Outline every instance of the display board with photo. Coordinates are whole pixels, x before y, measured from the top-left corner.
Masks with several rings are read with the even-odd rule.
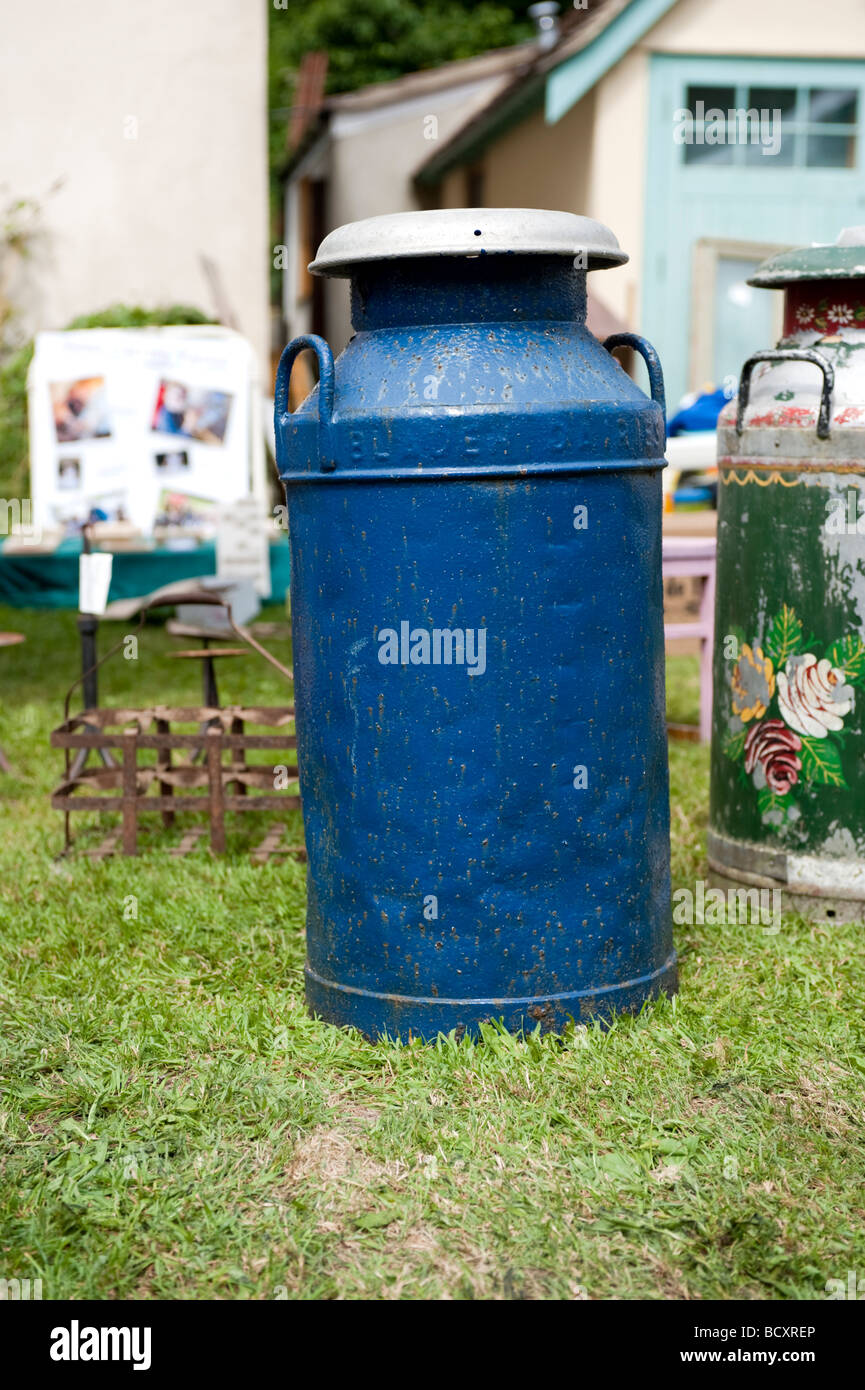
[[[156,432],[179,435],[209,443],[221,444],[225,436],[232,396],[224,392],[193,388],[178,381],[160,381],[151,428]]]
[[[251,347],[241,335],[222,327],[98,329],[39,333],[29,376],[33,510],[35,525],[72,531],[90,519],[129,520],[146,536],[165,521],[165,491],[191,499],[181,513],[203,519],[204,511],[248,495],[253,489],[250,442],[250,397],[255,368]]]
[[[193,496],[187,493],[164,489],[160,494],[156,523],[157,527],[186,528],[198,528],[206,524],[213,525],[220,509],[218,504],[210,499]]]
[[[154,454],[154,460],[157,470],[161,470],[162,476],[175,475],[183,475],[189,468],[189,454],[185,449]]]
[[[58,443],[97,438],[106,438],[111,436],[104,377],[96,377],[69,382],[52,382],[49,387],[53,414],[55,434]]]

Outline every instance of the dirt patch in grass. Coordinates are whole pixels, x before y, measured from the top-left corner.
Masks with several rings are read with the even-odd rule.
[[[771,1100],[773,1110],[789,1113],[795,1121],[808,1128],[817,1129],[834,1138],[844,1137],[852,1128],[861,1129],[862,1113],[838,1094],[838,1084],[848,1073],[830,1063],[825,1072],[814,1070],[811,1075],[802,1074],[798,1077],[796,1089],[786,1089],[772,1093]]]
[[[382,1291],[382,1296],[391,1300],[408,1295],[415,1298],[425,1286],[437,1299],[447,1301],[454,1297],[490,1297],[496,1266],[490,1255],[474,1246],[461,1231],[451,1230],[444,1232],[422,1222],[406,1228],[396,1225],[387,1228],[387,1245],[401,1262],[396,1278]]]
[[[286,1171],[285,1180],[275,1195],[291,1201],[301,1187],[318,1194],[327,1206],[340,1206],[348,1215],[364,1208],[369,1190],[399,1182],[409,1169],[397,1160],[389,1160],[383,1163],[373,1160],[361,1147],[356,1137],[334,1128],[318,1126],[298,1142]]]

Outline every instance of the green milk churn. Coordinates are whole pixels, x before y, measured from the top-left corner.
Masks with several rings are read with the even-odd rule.
[[[710,870],[723,881],[781,891],[783,904],[814,920],[865,920],[865,226],[842,231],[836,243],[779,253],[759,267],[750,285],[785,291],[784,335],[776,348],[755,353],[743,365],[738,397],[721,412],[718,429],[719,497],[709,855]]]

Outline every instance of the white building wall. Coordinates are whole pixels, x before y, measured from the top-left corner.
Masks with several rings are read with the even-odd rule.
[[[865,6],[861,0],[827,0],[819,6],[812,0],[681,0],[647,35],[643,44],[652,51],[674,54],[696,53],[721,56],[740,55],[780,58],[852,58],[865,56]]]
[[[123,301],[150,307],[184,301],[214,315],[215,305],[198,257],[202,252],[215,263],[240,330],[252,341],[264,370],[269,352],[266,106],[266,6],[246,0],[151,0],[144,4],[122,4],[115,0],[49,0],[20,4],[4,1],[0,50],[0,200],[32,196],[41,202],[44,233],[23,285],[27,329],[63,327],[73,316]]]

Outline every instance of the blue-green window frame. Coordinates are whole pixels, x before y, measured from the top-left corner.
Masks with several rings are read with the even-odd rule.
[[[739,111],[753,109],[775,111],[775,107],[753,106],[748,93],[762,86],[764,90],[794,90],[796,94],[794,115],[781,119],[783,139],[793,136],[793,160],[789,163],[778,164],[776,168],[812,170],[823,168],[840,169],[854,169],[859,161],[859,148],[863,130],[863,95],[861,87],[839,84],[837,80],[818,82],[812,80],[784,83],[773,79],[769,82],[733,82],[717,84],[688,81],[684,84],[682,110],[686,109],[685,102],[689,88],[716,85],[729,85],[734,92],[732,109]],[[856,123],[817,122],[810,118],[808,107],[810,93],[816,90],[842,90],[856,93]],[[857,156],[857,163],[849,166],[808,164],[806,160],[808,138],[815,136],[854,136]],[[726,147],[732,150],[732,158],[728,163],[714,162],[715,169],[749,167],[745,155],[746,141],[732,141]],[[694,132],[709,123],[692,120],[691,125]],[[772,170],[775,156],[766,156],[766,170]],[[683,165],[688,163],[685,152],[689,146],[683,142],[681,158]]]
[[[670,263],[681,199],[746,199],[769,191],[777,197],[806,197],[828,208],[839,207],[830,240],[845,220],[849,226],[865,221],[865,62],[848,59],[774,58],[682,54],[650,54],[649,93],[645,138],[647,143],[643,256],[639,318],[644,332],[655,332],[672,367],[672,381],[687,379],[691,263]],[[687,88],[695,86],[726,86],[745,93],[750,87],[843,88],[857,91],[857,135],[854,167],[781,165],[769,172],[771,157],[748,163],[683,162],[682,147],[673,140],[676,113],[687,106]],[[732,217],[713,232],[719,239],[740,239]],[[790,240],[773,228],[766,239],[776,243]]]

